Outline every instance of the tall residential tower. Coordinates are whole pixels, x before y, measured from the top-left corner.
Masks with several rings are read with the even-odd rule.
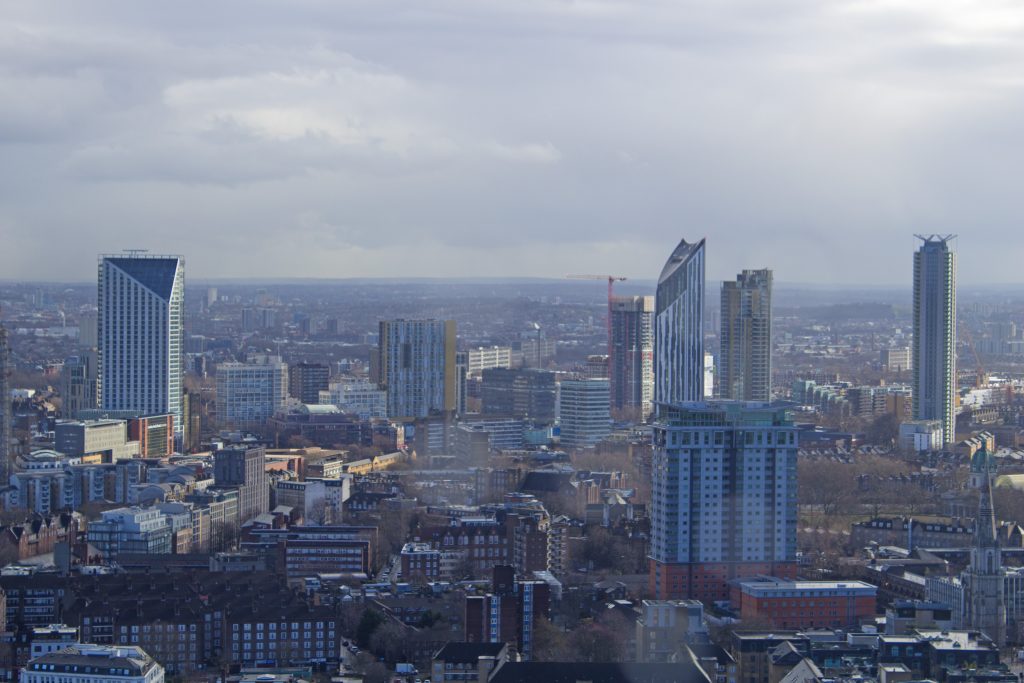
[[[656,599],[696,599],[708,601],[729,599],[729,580],[763,574],[792,579],[796,576],[797,481],[797,431],[788,410],[763,403],[732,401],[712,401],[677,405],[660,405],[654,429],[653,479],[651,517],[650,589]]]
[[[101,257],[98,270],[98,388],[100,409],[111,411],[134,412],[140,415],[173,414],[175,435],[180,441],[183,431],[182,374],[184,284],[184,258],[177,256],[159,256],[132,252],[127,255],[109,255]]]
[[[454,320],[403,320],[380,321],[379,334],[379,372],[381,388],[387,392],[388,416],[392,418],[419,418],[440,412],[450,413],[456,409],[456,325]]]
[[[664,266],[657,285],[655,307],[655,340],[654,359],[655,403],[673,404],[682,402],[703,400],[704,366],[703,318],[705,277],[704,257],[705,243],[703,239],[693,245],[682,240]]]
[[[771,310],[772,270],[745,270],[733,281],[723,282],[721,293],[721,318],[718,392],[721,398],[738,400],[769,401],[771,392],[771,354],[772,314]]]
[[[937,419],[943,422],[944,443],[955,441],[955,416],[954,412],[956,367],[956,259],[949,243],[956,236],[917,236],[924,242],[914,255],[913,337],[911,368],[913,373],[913,407],[915,420]]]
[[[610,346],[609,373],[611,396],[611,408],[614,413],[627,412],[639,419],[645,419],[652,411],[654,382],[653,347],[654,335],[653,330],[654,296],[615,296],[610,303]]]

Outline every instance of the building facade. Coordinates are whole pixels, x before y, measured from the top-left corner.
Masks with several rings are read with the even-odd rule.
[[[223,449],[214,453],[214,478],[216,486],[234,488],[238,490],[237,514],[239,522],[243,522],[269,510],[269,485],[265,469],[266,465],[265,450],[261,447],[254,448],[237,448]]]
[[[702,400],[704,393],[704,336],[705,240],[692,244],[682,240],[665,264],[658,281],[655,303],[654,396],[655,403],[673,403]]]
[[[64,683],[164,683],[165,677],[164,668],[145,652],[142,648],[134,646],[112,646],[73,644],[66,647],[31,659],[21,673],[21,683],[53,683],[57,681]]]
[[[555,373],[543,370],[529,369],[488,368],[482,371],[481,391],[482,407],[481,412],[485,415],[527,417],[537,421],[546,422],[554,421],[555,415],[557,386]]]
[[[655,298],[651,296],[617,296],[612,298],[610,305],[611,328],[609,372],[612,412],[623,412],[644,420],[652,411],[654,391],[654,332],[653,327]]]
[[[88,524],[87,536],[89,544],[93,545],[107,560],[116,560],[119,555],[124,553],[143,554],[168,554],[172,552],[172,540],[173,530],[167,518],[156,508],[142,508],[134,507],[103,511],[101,520]]]
[[[657,599],[725,600],[729,598],[728,583],[733,578],[763,574],[795,579],[796,567],[797,483],[797,433],[788,410],[762,403],[715,401],[706,403],[659,406],[660,416],[654,428],[653,484],[651,524],[651,591]]]
[[[719,368],[719,394],[721,398],[752,401],[769,401],[771,397],[772,291],[772,270],[745,270],[733,281],[723,282],[721,293],[721,318]]]
[[[138,440],[129,440],[128,422],[124,420],[102,419],[103,420],[58,421],[54,428],[56,450],[64,455],[81,459],[86,462],[104,462],[108,463],[140,456],[140,445]]]
[[[922,238],[924,242],[914,256],[913,331],[912,357],[911,361],[913,381],[913,408],[915,420],[937,419],[942,421],[945,444],[955,441],[956,317],[956,255],[950,248],[951,236],[932,235]]]
[[[493,346],[491,347],[477,347],[466,352],[466,359],[467,373],[469,377],[480,377],[483,371],[490,368],[510,368],[512,361],[512,348],[507,346]]]
[[[559,392],[559,418],[561,443],[573,447],[582,448],[594,446],[608,436],[611,430],[610,397],[609,381],[605,379],[586,379],[582,380],[565,380],[561,382]]]
[[[749,622],[766,623],[772,628],[789,629],[832,628],[857,628],[862,624],[873,620],[876,613],[877,587],[861,581],[802,581],[780,580],[750,580],[738,582],[734,587],[733,607],[739,611],[741,619]]]
[[[456,369],[456,326],[453,320],[393,320],[379,322],[379,371],[381,388],[387,392],[387,411],[390,418],[407,419],[426,417],[432,413],[450,413],[455,410],[457,394]]]
[[[137,254],[129,256],[108,255],[101,258],[98,271],[98,403],[103,410],[132,411],[140,415],[170,414],[174,416],[175,436],[180,439],[183,427],[182,380],[184,285],[184,259],[178,256],[160,256]]]
[[[305,404],[319,404],[320,392],[327,390],[329,385],[330,371],[329,367],[323,364],[306,362],[301,362],[292,366],[289,370],[289,395]]]
[[[77,418],[80,412],[97,408],[97,384],[98,380],[97,369],[97,353],[95,349],[81,351],[76,355],[66,359],[62,371],[62,414],[69,418]]]
[[[333,383],[329,387],[328,392],[320,392],[320,404],[326,403],[337,407],[345,413],[355,415],[364,420],[387,417],[387,394],[378,385],[363,379],[354,378]]]
[[[216,405],[218,419],[223,426],[233,429],[262,429],[275,412],[286,404],[288,396],[288,366],[277,356],[254,355],[245,363],[231,362],[218,365],[216,373],[217,396]]]
[[[912,353],[909,347],[884,348],[880,352],[880,362],[884,370],[892,372],[903,372],[911,370],[911,363]]]

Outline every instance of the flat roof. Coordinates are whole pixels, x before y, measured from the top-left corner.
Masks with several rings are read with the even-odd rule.
[[[819,593],[829,591],[858,592],[869,593],[873,595],[877,593],[877,587],[862,581],[763,581],[756,580],[745,581],[740,580],[738,584],[743,592],[754,594],[771,594],[788,592],[811,593]]]

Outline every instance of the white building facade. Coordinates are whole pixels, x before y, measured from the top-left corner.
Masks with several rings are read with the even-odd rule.
[[[592,447],[609,435],[611,428],[610,399],[610,384],[608,379],[584,379],[580,380],[565,380],[560,383],[559,396],[560,443],[574,447]]]
[[[235,429],[259,429],[280,408],[286,404],[288,397],[288,366],[277,356],[256,355],[250,357],[247,363],[223,363],[218,366],[216,374],[217,394],[216,402],[218,419],[224,427]]]
[[[135,255],[126,256],[110,255],[101,258],[98,273],[98,359],[98,403],[103,410],[136,412],[140,415],[173,414],[176,439],[180,441],[183,431],[182,374],[184,287],[184,259],[178,256]]]

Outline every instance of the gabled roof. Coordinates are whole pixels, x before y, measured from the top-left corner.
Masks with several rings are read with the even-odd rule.
[[[781,683],[809,683],[822,680],[823,674],[816,664],[809,658],[804,658],[781,679]]]
[[[790,641],[786,640],[779,644],[771,651],[770,658],[773,663],[780,663],[787,662],[795,664],[801,660],[803,656]]]

